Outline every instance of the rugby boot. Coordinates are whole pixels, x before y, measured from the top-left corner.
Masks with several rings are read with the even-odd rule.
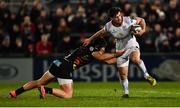
[[[146,80],[151,84],[149,85],[155,86],[157,83],[156,79],[152,78],[154,77],[149,76],[145,78],[147,79]]]
[[[129,98],[129,94],[124,94],[120,97],[125,98]]]
[[[46,92],[44,86],[40,86],[38,89],[40,93],[40,99],[44,99],[46,96]]]
[[[11,98],[16,98],[17,95],[16,94],[15,90],[14,90],[9,93],[9,94]]]

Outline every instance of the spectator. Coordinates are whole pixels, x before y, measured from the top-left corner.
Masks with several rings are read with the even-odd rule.
[[[64,16],[69,26],[69,22],[71,22],[74,15],[72,11],[72,6],[71,5],[67,5],[64,9]]]
[[[46,33],[50,33],[50,35],[53,31],[53,28],[52,23],[48,21],[48,22],[45,23],[45,28],[44,28]]]
[[[8,29],[7,28],[9,22],[10,16],[10,11],[8,7],[7,8],[7,3],[4,1],[0,1],[0,21],[4,22],[3,23],[4,28]]]
[[[14,48],[14,53],[20,54],[24,54],[25,52],[25,48],[24,50],[22,39],[18,37],[17,39],[16,37]]]
[[[3,40],[1,45],[0,46],[0,54],[3,54],[4,55],[12,53],[12,47],[10,41],[10,37],[7,35],[6,35]]]
[[[53,21],[52,19],[52,21],[54,29],[55,28],[57,28],[59,23],[59,19],[65,18],[64,17],[63,9],[60,7],[59,6],[56,10],[56,12],[54,16],[52,16]]]
[[[159,52],[169,52],[170,50],[170,44],[167,37],[165,33],[162,32],[162,28],[161,28],[160,24],[155,24],[154,27],[154,33],[156,34],[154,34],[156,37],[155,43],[156,47],[156,51]]]
[[[99,18],[99,24],[100,28],[103,28],[105,24],[108,20],[107,15],[107,13],[102,13]]]
[[[26,36],[28,34],[34,34],[35,32],[35,26],[31,21],[30,17],[29,16],[25,16],[24,19],[24,20],[21,24],[21,32],[23,36]]]
[[[71,32],[76,33],[81,33],[85,32],[86,17],[86,15],[84,7],[80,6],[79,6],[77,11],[73,19],[72,18],[72,22],[70,22],[71,26]]]
[[[33,35],[31,34],[27,34],[25,35],[27,36],[22,38],[24,44],[23,45],[25,49],[25,51],[28,56],[32,56],[32,53],[33,55],[35,51],[34,50],[34,42]]]
[[[31,18],[33,23],[37,23],[37,20],[40,15],[40,13],[43,8],[42,4],[41,4],[40,0],[34,0],[32,10],[31,8],[30,14],[30,18]]]
[[[156,33],[154,33],[154,32],[147,24],[146,29],[146,31],[144,35],[141,40],[138,38],[136,38],[140,40],[137,40],[141,42],[139,42],[141,47],[142,45],[143,47],[142,48],[143,52],[155,52],[156,50],[155,45]]]
[[[12,26],[12,27],[10,31],[9,32],[11,40],[11,43],[14,44],[17,37],[20,37],[21,33],[20,34],[20,29],[19,25],[15,24],[13,25]]]
[[[67,34],[63,36],[62,41],[61,40],[58,44],[58,52],[61,53],[65,53],[69,52],[76,47],[75,41],[74,43],[70,36],[71,35]]]
[[[92,11],[92,12],[88,18],[87,21],[87,26],[86,29],[87,27],[87,32],[92,33],[93,33],[100,29],[99,21],[98,16],[98,12],[96,10]]]
[[[141,17],[145,19],[147,19],[150,12],[150,5],[148,1],[149,0],[141,0],[139,4],[137,5],[136,10],[137,16]]]
[[[39,55],[48,55],[52,53],[52,44],[50,40],[49,42],[49,36],[46,34],[42,34],[41,39],[41,40],[36,43],[36,53]]]
[[[69,33],[70,32],[70,28],[69,28],[65,19],[63,18],[60,19],[58,24],[59,24],[56,31],[55,32],[52,38],[53,42],[53,44],[54,48],[55,46],[54,51],[57,52],[58,44],[61,39],[62,41],[62,36],[64,36],[64,35]]]
[[[87,3],[85,7],[87,18],[92,15],[91,14],[95,9],[97,13],[98,11],[97,12],[98,8],[98,4],[97,1],[93,0],[87,0]]]
[[[131,9],[132,5],[130,2],[126,2],[123,8],[123,12],[125,16],[130,16],[130,15],[132,12],[132,7]]]
[[[173,50],[176,51],[180,52],[180,27],[176,29],[175,36],[173,44]]]
[[[99,4],[99,9],[98,7],[99,11],[98,9],[99,14],[101,14],[105,12],[107,12],[107,10],[109,10],[113,5],[112,1],[110,0],[101,0]]]
[[[171,23],[171,21],[172,23],[175,15],[175,13],[179,13],[180,11],[180,5],[178,4],[178,0],[169,0],[168,8],[167,8],[166,12],[167,20],[169,23],[168,27],[169,25],[171,27],[172,26]]]
[[[48,13],[44,10],[42,10],[44,9],[40,10],[40,14],[38,18],[37,17],[36,25],[38,22],[42,22],[44,24],[49,21],[49,17]]]
[[[44,25],[45,26],[42,22],[39,22],[38,24],[37,22],[36,29],[34,36],[34,41],[36,42],[40,40],[41,36],[45,31],[44,27],[45,29]]]
[[[23,0],[21,3],[20,7],[17,14],[17,21],[19,25],[21,22],[22,22],[24,17],[27,16],[28,16],[29,12],[29,8],[27,7],[29,7],[27,3],[28,3],[27,0]]]

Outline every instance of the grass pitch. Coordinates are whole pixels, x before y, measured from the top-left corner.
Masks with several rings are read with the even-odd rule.
[[[146,82],[130,82],[129,88],[130,90],[130,98],[127,99],[121,98],[122,92],[121,86],[118,82],[114,82],[102,83],[103,82],[95,83],[91,83],[75,82],[74,85],[74,95],[72,99],[63,99],[55,97],[51,95],[47,95],[47,99],[39,99],[39,94],[37,90],[37,89],[26,92],[15,99],[12,99],[8,98],[8,94],[10,90],[14,89],[23,85],[23,83],[13,84],[8,84],[0,83],[0,107],[15,107],[13,106],[20,107],[18,106],[25,107],[42,107],[46,106],[51,107],[132,107],[147,107],[145,106],[152,107],[180,107],[180,82],[159,82],[157,86],[156,87],[152,87]],[[49,85],[51,87],[58,87],[58,83],[54,83]]]

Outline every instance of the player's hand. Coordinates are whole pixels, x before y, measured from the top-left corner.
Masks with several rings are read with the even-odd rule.
[[[135,36],[142,36],[145,32],[145,30],[138,30],[140,31],[133,32],[131,33]]]
[[[88,38],[89,39],[85,39],[83,42],[83,46],[86,46],[90,44],[91,40]]]
[[[117,53],[116,54],[118,57],[124,54],[125,50],[119,50],[115,52]]]

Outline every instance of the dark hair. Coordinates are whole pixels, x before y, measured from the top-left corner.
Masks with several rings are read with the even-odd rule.
[[[117,14],[117,13],[122,11],[121,8],[117,7],[113,7],[109,9],[108,12],[108,16],[112,18],[113,17]]]
[[[101,47],[106,47],[107,45],[107,44],[106,40],[102,37],[98,38],[97,37],[94,41],[93,39],[92,46],[93,46],[98,49],[103,48]]]

